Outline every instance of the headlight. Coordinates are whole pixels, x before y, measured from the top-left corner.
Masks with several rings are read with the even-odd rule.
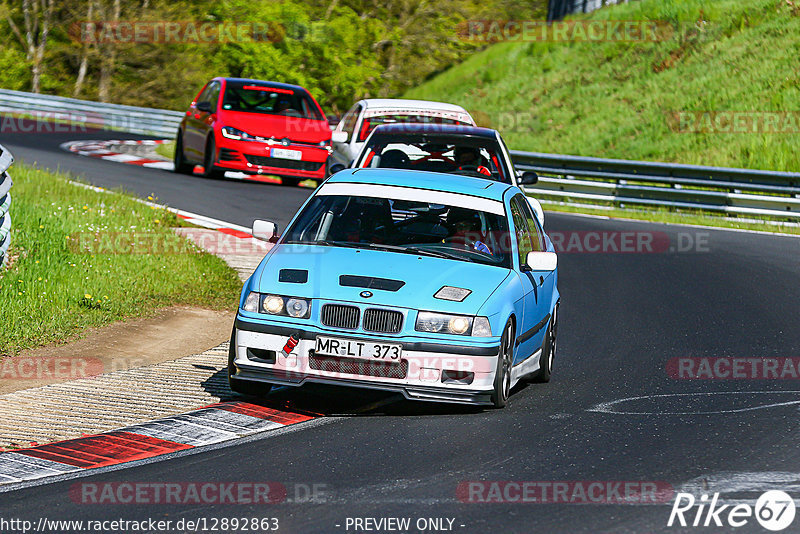
[[[473,323],[473,317],[467,316],[443,314],[422,311],[418,313],[415,328],[417,331],[437,333],[443,333],[461,335],[468,335]]]
[[[264,295],[262,302],[262,309],[267,313],[275,315],[280,314],[284,309],[284,300],[282,297],[274,295]]]
[[[305,317],[307,313],[309,308],[308,301],[303,299],[293,298],[289,298],[286,303],[286,311],[290,316],[298,318]]]
[[[311,300],[295,297],[286,297],[278,295],[268,294],[262,294],[255,292],[248,293],[248,295],[242,308],[245,311],[253,313],[262,313],[271,315],[286,316],[297,318],[309,318]]]
[[[221,129],[222,136],[230,139],[241,140],[255,139],[253,138],[255,137],[241,130],[228,126],[226,126]]]

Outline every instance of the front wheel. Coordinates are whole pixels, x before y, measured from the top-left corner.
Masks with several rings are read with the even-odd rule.
[[[272,384],[242,380],[235,377],[235,365],[234,365],[236,345],[235,332],[235,326],[231,336],[229,349],[228,362],[228,366],[227,370],[229,386],[232,391],[241,395],[257,397],[261,397],[267,395],[272,388]]]
[[[510,393],[511,387],[513,356],[514,334],[514,327],[513,323],[510,319],[506,324],[501,340],[494,383],[494,388],[491,397],[492,404],[496,408],[501,408],[506,406]]]
[[[175,173],[186,174],[192,174],[194,166],[187,162],[184,155],[182,134],[179,132],[176,137],[173,160]]]
[[[202,175],[207,178],[223,178],[225,171],[217,168],[214,165],[216,150],[215,143],[212,135],[207,141],[204,154],[203,173]]]

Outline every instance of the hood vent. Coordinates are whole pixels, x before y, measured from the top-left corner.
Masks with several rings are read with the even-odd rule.
[[[341,286],[350,287],[355,287],[396,292],[405,285],[404,281],[389,279],[364,276],[350,275],[341,275],[339,279]]]
[[[279,271],[279,277],[278,281],[288,283],[296,283],[303,284],[307,282],[308,278],[308,270],[288,269],[283,269]]]

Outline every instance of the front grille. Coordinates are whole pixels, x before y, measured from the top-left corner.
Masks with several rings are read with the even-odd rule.
[[[371,308],[364,311],[363,329],[367,331],[386,333],[397,333],[401,331],[403,320],[403,316],[401,312],[390,310]]]
[[[360,311],[358,307],[334,304],[326,304],[322,306],[321,315],[322,324],[332,327],[348,329],[354,329],[358,328],[360,316]]]
[[[264,156],[246,154],[245,157],[250,164],[278,168],[308,171],[319,171],[324,162],[299,161],[280,158],[275,158]]]
[[[309,358],[309,365],[311,369],[334,373],[347,374],[387,378],[402,379],[406,378],[408,370],[408,363],[406,359],[399,362],[370,361],[347,358],[310,355]]]

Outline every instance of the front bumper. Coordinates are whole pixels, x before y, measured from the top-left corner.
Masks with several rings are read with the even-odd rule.
[[[224,138],[220,141],[216,166],[228,170],[243,172],[250,174],[274,175],[315,179],[324,179],[326,172],[326,163],[330,152],[326,148],[308,145],[271,145],[264,143],[249,141],[241,141]],[[302,152],[301,160],[294,160],[271,157],[271,148],[283,148]]]
[[[456,345],[422,342],[407,342],[387,337],[369,336],[369,341],[403,344],[403,355],[400,363],[322,356],[314,355],[316,334],[354,339],[364,339],[364,334],[340,333],[317,330],[311,327],[295,328],[287,325],[245,321],[237,318],[234,338],[234,356],[231,369],[234,379],[292,386],[300,386],[309,382],[335,384],[403,393],[407,399],[472,404],[489,404],[496,370],[499,345]],[[283,350],[290,335],[299,341],[287,355]]]

